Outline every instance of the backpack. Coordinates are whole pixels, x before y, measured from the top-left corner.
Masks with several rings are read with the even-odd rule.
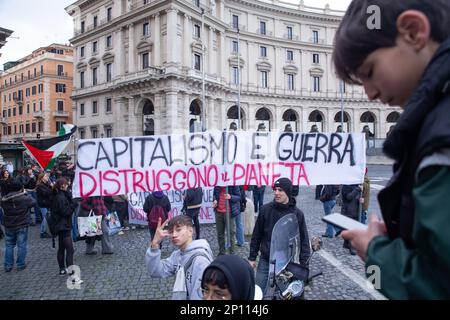
[[[151,210],[150,213],[149,212],[147,216],[148,220],[148,224],[150,229],[156,229],[158,225],[158,221],[160,217],[161,219],[161,223],[162,223],[166,220],[166,216],[163,208],[159,205],[154,205]]]
[[[183,267],[180,264],[176,273],[176,277],[173,289],[172,300],[189,300],[189,293],[187,289],[186,281],[187,279],[186,275],[187,271],[190,267],[196,257],[201,256],[205,257],[211,262],[209,256],[202,252],[194,253],[188,260]]]

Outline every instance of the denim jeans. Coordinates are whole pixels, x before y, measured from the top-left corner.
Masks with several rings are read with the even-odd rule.
[[[263,205],[264,200],[264,196],[265,188],[260,188],[260,189],[256,191],[254,189],[253,192],[254,205],[255,213],[260,211],[259,210]]]
[[[42,222],[40,228],[40,234],[43,235],[46,231],[46,226],[47,222],[46,219],[48,211],[48,209],[46,208],[40,208],[40,212],[42,217]]]
[[[264,259],[260,258],[257,268],[255,280],[256,284],[260,287],[263,293],[263,297],[266,293],[268,281],[269,269],[269,261]]]
[[[332,210],[336,203],[336,200],[329,200],[331,201],[327,201],[323,202],[323,204],[325,215],[328,215],[332,213]],[[335,231],[334,232],[334,227],[330,224],[327,223],[327,227],[325,233],[328,237],[334,237]]]
[[[6,237],[5,246],[5,252],[4,269],[11,269],[14,265],[14,249],[17,244],[17,248],[18,246],[17,259],[16,264],[18,269],[25,268],[25,262],[27,250],[28,227],[15,230],[6,229],[5,232]]]
[[[244,234],[243,221],[242,223],[243,217],[243,213],[241,213],[235,217],[236,231],[236,241],[238,246],[243,246],[245,242]]]

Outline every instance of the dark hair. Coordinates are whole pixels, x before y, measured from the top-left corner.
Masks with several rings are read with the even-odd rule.
[[[228,281],[223,271],[218,268],[214,267],[210,267],[205,270],[202,280],[201,287],[204,288],[206,284],[216,285],[222,289],[228,289]]]
[[[53,187],[55,192],[61,190],[63,185],[68,184],[68,183],[67,179],[63,178],[58,178],[60,179],[56,180],[54,187]]]
[[[357,70],[371,53],[381,48],[393,47],[396,43],[397,33],[397,19],[404,11],[411,10],[416,10],[421,12],[426,15],[429,21],[431,29],[431,38],[438,43],[444,42],[450,35],[450,4],[448,0],[433,0],[429,1],[421,0],[353,0],[348,8],[336,33],[334,41],[333,61],[335,66],[337,76],[348,83],[357,84],[361,84],[356,74]],[[373,5],[378,6],[381,10],[381,29],[368,29],[367,22],[372,13],[367,13],[368,7]]]
[[[192,219],[190,216],[184,215],[178,215],[180,216],[176,216],[171,219],[168,224],[168,228],[169,232],[172,232],[175,227],[183,226],[192,227],[193,227]]]

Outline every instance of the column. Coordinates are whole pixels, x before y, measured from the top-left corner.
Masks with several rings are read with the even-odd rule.
[[[226,47],[225,40],[225,36],[224,32],[219,32],[220,43],[218,47],[218,57],[219,55],[218,62],[218,68],[217,72],[219,76],[223,79],[224,77],[224,73],[227,68],[226,65],[227,65],[227,61],[225,53],[225,45]]]
[[[154,33],[153,54],[153,66],[158,67],[161,65],[161,54],[160,25],[160,15],[161,14],[157,13],[154,16]]]
[[[126,125],[125,127],[124,117],[126,110],[126,98],[122,97],[118,97],[113,100],[114,125],[113,130],[114,137],[115,136],[124,136],[128,133],[125,132]]]
[[[166,117],[164,125],[166,128],[165,133],[169,134],[173,132],[175,130],[177,121],[177,105],[178,107],[177,92],[175,91],[168,91],[170,92],[166,92],[165,98],[166,98],[165,104],[166,112]]]
[[[220,10],[219,15],[219,19],[222,21],[224,21],[224,17],[225,9],[224,1],[223,0],[219,0],[219,6]]]
[[[248,76],[248,83],[249,87],[255,87],[257,83],[257,71],[255,63],[257,60],[258,50],[255,43],[251,42],[249,45],[247,60]]]
[[[284,130],[283,124],[282,123],[282,119],[283,111],[281,106],[275,106],[275,112],[272,131],[281,130],[281,131]]]
[[[253,103],[252,103],[250,104],[249,105],[249,115],[248,113],[249,121],[249,125],[248,130],[256,130],[257,128],[255,117],[257,108],[257,105]]]
[[[215,112],[214,108],[215,102],[214,98],[210,97],[209,97],[207,98],[206,99],[207,103],[207,107],[206,112],[207,110],[206,116],[207,120],[207,124],[206,128],[210,131],[213,127],[214,129],[214,120]]]
[[[116,48],[117,56],[115,57],[114,64],[114,69],[115,73],[113,75],[114,78],[122,75],[125,73],[124,70],[125,65],[124,64],[124,58],[125,56],[123,38],[123,32],[122,27],[120,27],[116,30],[115,39],[116,43],[114,45],[117,49]]]
[[[277,46],[276,48],[275,46],[275,58],[274,67],[273,69],[275,73],[275,90],[279,90],[283,89],[284,85],[283,86],[284,72],[282,67],[284,60],[284,56],[282,50],[282,48]]]
[[[184,132],[189,132],[189,119],[190,121],[189,113],[190,99],[190,95],[187,93],[185,93],[184,96],[184,100],[182,108],[183,112],[183,114],[182,123]]]
[[[184,18],[183,37],[183,46],[182,50],[183,54],[183,67],[190,68],[191,66],[191,53],[190,42],[192,38],[192,29],[190,21],[191,19],[190,15],[184,14]]]
[[[333,96],[333,97],[337,96],[335,94],[336,92],[340,98],[340,94],[338,91],[339,85],[335,82],[339,80],[338,79],[332,75],[332,57],[331,53],[325,53],[326,63],[325,71],[326,83],[327,87],[326,88],[327,96],[329,97]]]
[[[136,114],[135,111],[135,102],[136,104],[135,98],[131,97],[133,98],[128,98],[128,134],[129,136],[136,135],[140,135],[143,133],[138,133],[138,119]],[[140,127],[142,127],[142,124],[139,126]],[[141,121],[142,122],[142,118]]]
[[[214,55],[213,40],[215,29],[211,27],[209,27],[208,47],[208,69],[205,69],[209,72],[207,73],[211,75],[215,74],[215,70],[213,62]]]
[[[173,9],[166,10],[167,15],[166,40],[167,58],[166,60],[169,67],[175,67],[179,61],[178,56],[179,58],[179,47],[180,47],[177,34],[177,18],[178,10]],[[167,72],[171,72],[169,69]]]
[[[128,25],[129,29],[129,39],[128,58],[128,73],[134,73],[136,69],[135,56],[135,44],[134,37],[135,37],[134,33],[135,27],[134,29],[134,24],[130,24]]]

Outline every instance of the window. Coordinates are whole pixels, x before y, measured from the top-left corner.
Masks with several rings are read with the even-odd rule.
[[[14,106],[13,111],[13,117],[17,116],[16,115],[16,109]]]
[[[33,102],[33,112],[36,112],[36,104],[37,103]]]
[[[67,123],[60,121],[56,121],[56,131],[60,131],[63,126],[64,125]]]
[[[200,0],[194,0],[194,5],[198,7],[200,7]]]
[[[111,138],[112,136],[112,129],[111,127],[107,127],[106,130],[106,136],[107,138]]]
[[[85,137],[85,131],[82,129],[79,130],[80,139],[84,139]]]
[[[96,53],[97,51],[97,41],[93,41],[92,44],[92,53]]]
[[[287,50],[287,61],[292,61],[294,60],[293,55],[293,51],[291,50]]]
[[[320,77],[316,76],[314,76],[313,79],[313,91],[315,92],[319,92],[320,90]]]
[[[3,110],[3,116],[5,119],[7,115],[7,111],[5,110]]]
[[[30,96],[30,88],[26,88],[26,95],[27,97]],[[6,98],[6,96],[4,97]],[[4,100],[6,101],[6,99]]]
[[[98,18],[99,17],[95,16],[93,18],[93,27],[96,28],[98,23]]]
[[[198,54],[194,54],[194,68],[195,70],[199,70],[200,72],[201,68],[201,56]]]
[[[80,48],[80,57],[84,57],[84,55],[85,47],[83,46],[81,47]]]
[[[17,125],[14,125],[14,134],[17,134]]]
[[[27,104],[27,114],[31,113],[30,112],[30,106],[31,105]]]
[[[111,8],[107,8],[107,20],[108,22],[111,21],[112,17],[112,8],[110,7]]]
[[[294,77],[294,75],[293,74],[289,74],[287,75],[288,85],[288,90],[292,90],[291,91],[295,90]]]
[[[56,92],[59,93],[65,93],[66,91],[66,84],[56,83]]]
[[[312,35],[312,42],[314,43],[318,43],[318,32],[317,30],[313,30]]]
[[[35,67],[33,73],[34,77],[38,76],[37,75],[37,71]]]
[[[33,86],[32,89],[32,95],[36,95],[36,86]]]
[[[22,115],[23,113],[23,107],[19,105],[18,110],[19,115]]]
[[[28,122],[25,126],[25,131],[26,133],[30,133],[30,125]]]
[[[200,34],[201,30],[199,25],[195,24],[194,25],[194,37],[199,38],[200,38]]]
[[[40,69],[40,73],[41,75],[44,74],[43,64],[42,66],[41,64]]]
[[[81,21],[81,33],[84,33],[85,31],[85,21]]]
[[[59,112],[63,112],[64,110],[64,101],[57,101],[57,111]]]
[[[319,64],[319,54],[313,54],[313,63],[315,64]]]
[[[43,122],[38,122],[38,132],[42,132],[43,130]]]
[[[91,128],[92,138],[98,138],[98,129],[94,128],[92,130]]]
[[[234,40],[232,42],[232,51],[233,53],[237,53],[238,51],[238,42]]]
[[[42,111],[43,102],[41,101],[39,101],[39,111]]]
[[[80,114],[82,117],[85,113],[85,107],[84,103],[81,103],[80,106]]]
[[[142,31],[143,36],[148,36],[149,34],[149,23],[147,23],[149,22],[145,23],[144,22]]]
[[[145,69],[149,67],[149,53],[143,53],[142,56],[142,69]]]
[[[23,130],[24,128],[22,123],[20,126],[19,124],[19,133],[22,134],[23,132]]]
[[[106,37],[106,47],[109,48],[112,46],[112,36],[110,35]]]
[[[112,79],[112,63],[108,63],[107,65],[106,63],[106,77],[107,82],[110,82]]]
[[[232,15],[232,28],[237,29],[239,28],[239,16],[237,15]]]
[[[92,104],[92,114],[98,114],[98,108],[97,101],[93,101]]]
[[[233,84],[239,84],[239,71],[238,67],[233,67],[232,70],[232,74]]]
[[[12,134],[11,130],[11,126],[8,126],[8,135],[11,135]]]
[[[287,26],[286,28],[287,30],[287,39],[292,40],[293,38],[293,30],[291,26]]]
[[[92,85],[97,85],[97,68],[92,68]]]
[[[43,91],[43,84],[39,84],[38,87],[38,93],[42,93]]]
[[[64,66],[62,65],[58,65],[57,68],[57,75],[59,76],[63,76],[64,72]]]
[[[106,101],[106,113],[108,113],[112,112],[112,102],[111,98],[107,98]]]
[[[32,133],[35,133],[36,131],[36,123],[33,122],[31,125],[31,129]]]
[[[80,73],[80,88],[84,88],[85,84],[84,79],[84,71],[83,71],[81,72]]]
[[[267,88],[268,86],[268,72],[266,71],[262,71],[261,74],[261,85],[263,88]]]
[[[260,49],[260,56],[263,57],[267,57],[267,48],[263,46],[261,46]]]
[[[263,35],[266,35],[266,22],[262,21],[260,21],[260,28],[259,32],[260,31],[259,33]]]

